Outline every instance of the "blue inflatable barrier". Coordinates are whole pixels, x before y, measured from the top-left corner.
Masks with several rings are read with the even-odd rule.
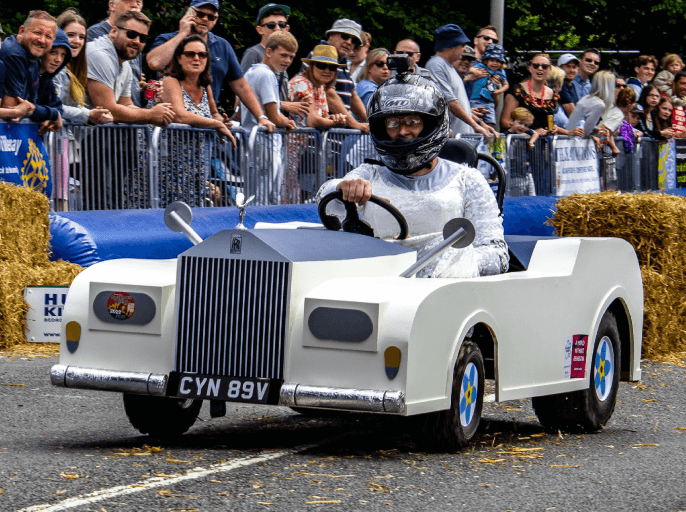
[[[119,258],[166,259],[176,257],[192,245],[185,235],[170,231],[164,223],[163,210],[111,210],[103,211],[69,212],[51,215],[52,260],[62,259],[85,267],[97,262]],[[552,197],[525,197],[521,198],[506,198],[504,204],[504,223],[505,235],[554,235],[553,227],[545,225],[545,221],[551,216],[558,198]],[[319,222],[316,205],[248,207],[244,223],[247,228],[253,228],[256,222],[282,223],[295,221],[310,222]],[[193,210],[193,229],[204,239],[224,229],[232,229],[238,224],[238,209],[234,207],[222,208],[198,208]]]

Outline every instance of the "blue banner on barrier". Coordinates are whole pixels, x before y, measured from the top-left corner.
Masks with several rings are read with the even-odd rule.
[[[47,153],[41,138],[38,133],[38,126],[34,124],[14,123],[8,123],[0,122],[0,181],[4,181],[27,187],[43,193],[49,197],[52,193],[52,182]]]

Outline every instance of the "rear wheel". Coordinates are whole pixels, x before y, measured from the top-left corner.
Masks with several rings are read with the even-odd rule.
[[[569,393],[532,398],[532,405],[540,423],[549,430],[583,431],[590,432],[601,428],[608,422],[614,411],[620,376],[621,346],[619,333],[615,317],[610,311],[606,311],[600,323],[594,346],[591,371],[588,389]]]
[[[481,352],[477,345],[470,340],[465,340],[462,344],[454,370],[450,409],[424,415],[417,417],[417,424],[414,430],[414,441],[420,448],[430,451],[453,451],[468,445],[476,433],[480,422],[483,406],[484,380],[484,364]]]
[[[199,414],[202,404],[202,400],[180,399],[144,395],[124,394],[123,399],[126,413],[132,426],[144,434],[148,434],[153,437],[163,439],[176,437],[185,433],[193,425]]]

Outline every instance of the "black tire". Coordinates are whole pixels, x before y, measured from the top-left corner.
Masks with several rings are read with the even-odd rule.
[[[427,414],[417,417],[413,435],[414,440],[418,447],[426,451],[438,452],[453,451],[468,446],[478,430],[483,409],[484,379],[485,374],[483,357],[478,346],[470,340],[465,340],[461,347],[454,370],[451,397],[451,407],[447,410]]]
[[[616,319],[608,309],[601,320],[594,346],[592,363],[588,389],[555,395],[532,398],[532,406],[541,424],[548,430],[556,431],[561,430],[573,432],[589,432],[596,431],[604,427],[614,412],[620,376],[621,344]]]
[[[123,394],[124,407],[128,418],[133,427],[143,433],[159,439],[165,439],[177,437],[189,430],[198,417],[202,404],[202,400],[189,400],[143,395]]]

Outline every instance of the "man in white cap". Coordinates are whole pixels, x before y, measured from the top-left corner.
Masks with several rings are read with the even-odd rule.
[[[564,82],[561,90],[560,91],[560,104],[563,108],[568,116],[572,113],[578,100],[577,92],[573,85],[573,81],[578,73],[579,67],[579,61],[577,57],[569,52],[560,56],[557,61],[557,66],[565,72]]]
[[[331,114],[346,114],[346,124],[348,128],[360,130],[365,133],[369,133],[369,126],[366,122],[366,110],[356,91],[355,85],[349,72],[350,64],[349,58],[356,47],[361,46],[361,25],[352,20],[344,18],[335,21],[331,28],[326,32],[327,40],[322,40],[321,44],[329,45],[336,48],[340,64],[344,64],[344,67],[339,67],[335,90],[327,89],[327,100]],[[309,66],[303,61],[303,70]]]

